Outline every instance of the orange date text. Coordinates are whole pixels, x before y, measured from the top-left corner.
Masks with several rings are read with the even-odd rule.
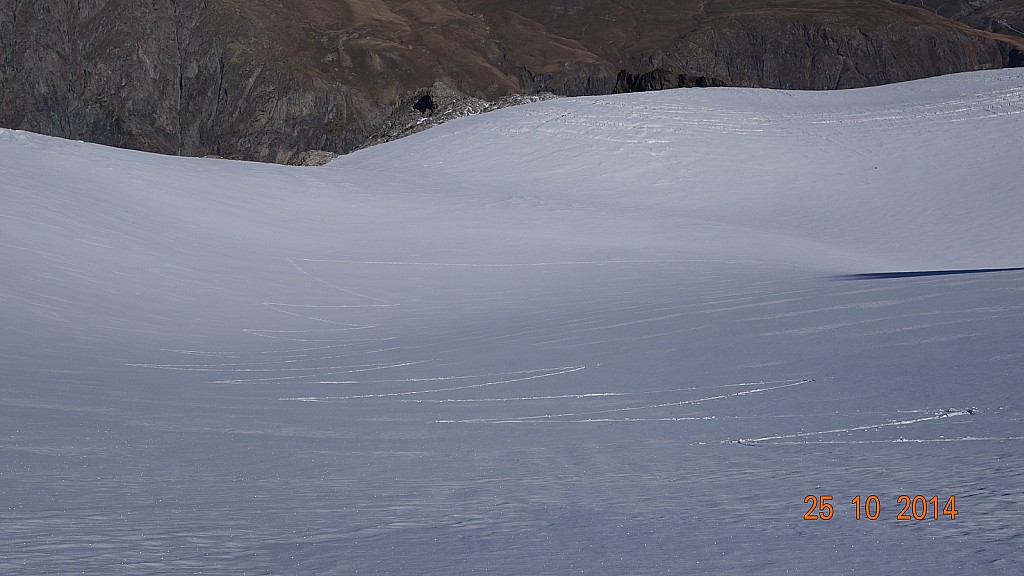
[[[954,495],[941,500],[939,496],[909,495],[901,495],[896,498],[895,521],[916,521],[948,519],[953,521],[959,513]],[[802,517],[805,521],[827,521],[833,519],[837,513],[833,495],[809,495],[804,498],[804,503],[809,507]],[[855,520],[875,521],[883,516],[883,506],[880,498],[874,494],[866,496],[857,495],[849,502],[853,508],[852,515]]]

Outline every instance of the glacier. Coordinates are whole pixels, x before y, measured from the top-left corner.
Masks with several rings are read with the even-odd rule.
[[[806,92],[721,88],[551,100],[474,116],[308,168],[160,156],[0,129],[0,572],[7,574],[568,574],[789,573],[1020,574],[1024,569],[1024,170],[1024,71],[1000,69],[850,91]],[[956,497],[958,515],[899,520],[901,496]],[[807,521],[807,497],[833,496],[834,517]],[[879,496],[879,519],[856,518],[852,499]]]

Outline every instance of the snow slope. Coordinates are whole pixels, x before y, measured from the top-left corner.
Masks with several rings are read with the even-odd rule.
[[[452,574],[907,573],[1020,574],[1024,569],[1024,235],[1020,151],[1024,142],[1024,70],[959,75],[871,89],[822,93],[705,89],[550,101],[467,118],[312,169],[163,157],[0,129],[0,574]],[[956,519],[897,521],[901,494],[958,498]],[[834,495],[833,520],[803,521],[807,495]],[[874,494],[881,499],[879,520],[856,520],[850,500]]]

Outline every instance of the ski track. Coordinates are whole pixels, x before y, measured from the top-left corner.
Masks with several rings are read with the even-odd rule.
[[[738,444],[751,445],[761,444],[777,440],[785,440],[830,434],[839,434],[859,431],[876,430],[896,426],[905,426],[930,421],[974,415],[977,409],[948,409],[929,416],[912,419],[890,421],[862,426],[832,429],[828,430],[769,436],[760,438],[742,439],[732,441]]]
[[[1021,306],[980,307],[941,311],[942,316],[959,315],[964,319],[907,326],[907,320],[941,313],[914,309],[944,296],[960,282],[926,281],[932,291],[904,297],[871,298],[883,290],[890,297],[899,292],[879,287],[837,291],[833,296],[854,300],[822,306],[808,305],[813,289],[770,290],[771,284],[751,286],[750,291],[705,291],[699,300],[683,303],[652,298],[641,304],[614,304],[625,292],[611,288],[603,298],[587,302],[588,314],[534,313],[504,325],[503,330],[474,326],[442,336],[421,331],[416,338],[389,332],[390,320],[380,316],[377,323],[350,322],[347,316],[359,312],[365,321],[373,309],[404,308],[411,317],[432,318],[437,305],[383,298],[340,285],[337,279],[359,270],[364,276],[379,268],[463,269],[486,278],[488,271],[522,268],[591,268],[620,271],[616,281],[657,294],[663,279],[645,283],[629,272],[634,267],[690,265],[695,262],[676,260],[624,260],[499,263],[364,261],[288,258],[294,269],[347,297],[354,296],[375,304],[293,303],[269,300],[262,305],[292,321],[338,326],[330,328],[241,328],[249,336],[294,343],[331,342],[327,345],[240,351],[167,350],[183,355],[229,361],[203,363],[132,363],[124,365],[146,369],[219,374],[208,383],[221,385],[316,386],[343,385],[354,391],[343,395],[281,395],[277,400],[304,403],[394,402],[412,407],[525,406],[548,403],[576,402],[582,409],[536,413],[504,413],[495,417],[445,418],[429,412],[421,417],[425,423],[454,425],[684,423],[775,420],[797,423],[829,413],[737,414],[732,403],[753,395],[776,394],[795,387],[810,388],[802,393],[814,395],[815,379],[772,380],[639,390],[631,386],[600,390],[588,389],[587,378],[564,381],[568,376],[602,369],[600,365],[568,365],[479,373],[437,373],[436,369],[461,341],[566,350],[566,354],[621,342],[669,339],[710,329],[711,324],[690,325],[694,318],[732,315],[738,323],[810,322],[798,327],[764,333],[766,337],[804,337],[871,324],[901,323],[899,327],[851,336],[888,334],[1017,316]],[[737,439],[721,438],[723,444],[774,446],[836,442],[881,443],[911,440],[812,440],[816,437],[896,428],[976,414],[962,410],[929,411],[926,407],[902,406],[890,412],[871,411],[845,415],[852,418],[928,413],[916,419],[889,419],[852,426]],[[815,325],[814,318],[838,312],[873,316],[849,321]],[[515,296],[515,290],[474,294],[474,301],[494,304]],[[663,414],[667,410],[679,410],[706,404],[729,406],[701,414]],[[898,344],[905,346],[944,343],[977,335],[960,334]],[[416,370],[408,377],[362,379],[359,373]],[[337,365],[331,360],[367,358],[387,354],[395,360]],[[609,330],[619,333],[625,329],[636,333],[602,340],[587,339],[590,332]],[[508,390],[509,394],[483,397],[465,395],[488,387]],[[353,331],[371,332],[369,338],[349,342],[341,337]],[[523,386],[541,384],[547,393],[516,394]],[[1017,437],[959,436],[962,441],[1014,439]],[[416,387],[426,382],[467,382],[456,386]],[[655,403],[635,401],[653,395],[677,398]],[[699,392],[740,387],[736,392],[708,395]],[[918,438],[916,442],[952,442],[955,436],[934,439]],[[651,330],[648,325],[675,325],[675,330]],[[327,266],[314,274],[299,264]],[[351,349],[386,342],[394,346]],[[764,314],[757,311],[781,308],[785,311]],[[426,352],[432,356],[426,359],[409,356]],[[472,309],[473,301],[464,301],[464,309]],[[608,323],[608,318],[631,318]],[[617,417],[626,413],[650,414]]]

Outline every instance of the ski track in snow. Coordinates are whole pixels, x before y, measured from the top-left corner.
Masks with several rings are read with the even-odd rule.
[[[490,269],[597,266],[605,270],[622,269],[622,278],[635,282],[630,272],[634,266],[682,267],[709,262],[671,259],[498,263],[363,261],[292,258],[288,261],[302,274],[338,291],[342,297],[354,296],[381,304],[367,305],[268,302],[263,305],[286,317],[343,327],[302,329],[240,329],[245,335],[297,343],[326,342],[324,346],[257,350],[257,359],[246,361],[171,364],[137,363],[125,365],[147,369],[236,375],[208,381],[220,385],[322,386],[337,385],[373,391],[340,395],[281,396],[278,400],[307,403],[345,403],[368,401],[434,406],[517,405],[572,401],[583,403],[579,409],[566,412],[503,414],[499,417],[447,418],[425,415],[423,423],[477,425],[653,423],[657,422],[696,423],[737,419],[773,419],[799,421],[829,414],[737,414],[715,409],[698,414],[654,415],[659,411],[704,405],[814,385],[815,379],[802,379],[716,384],[638,391],[633,388],[589,390],[585,381],[563,384],[560,377],[586,370],[599,370],[601,366],[571,365],[474,374],[423,375],[403,378],[362,379],[357,374],[411,368],[432,373],[443,358],[341,365],[330,362],[338,359],[434,348],[430,345],[388,347],[346,353],[345,348],[359,344],[400,341],[401,335],[387,333],[387,324],[361,324],[345,321],[352,309],[404,307],[414,311],[415,305],[372,296],[306,271],[296,262],[315,262],[336,268],[330,276],[341,278],[354,272],[393,267],[454,268],[477,270],[484,276]],[[665,305],[652,300],[642,305],[608,306],[588,315],[559,318],[550,314],[505,332],[479,327],[466,337],[515,346],[546,347],[557,345],[568,351],[622,342],[664,339],[708,329],[709,324],[691,325],[668,331],[643,330],[635,335],[579,342],[588,332],[668,324],[712,315],[751,311],[755,314],[735,319],[741,323],[764,323],[808,318],[812,321],[799,328],[763,333],[767,336],[805,336],[922,316],[970,316],[959,320],[908,326],[868,333],[851,332],[852,336],[872,336],[1018,316],[1022,306],[976,307],[970,309],[900,313],[818,326],[812,318],[839,312],[869,313],[918,305],[942,297],[944,287],[956,288],[958,281],[928,283],[936,291],[900,298],[870,299],[885,288],[838,291],[835,296],[869,299],[815,307],[804,306],[809,289],[768,292],[708,292],[702,302]],[[929,415],[910,419],[889,419],[845,427],[739,439],[722,438],[719,443],[752,446],[791,446],[801,444],[880,444],[897,442],[1018,441],[1018,436],[973,436],[872,440],[817,440],[813,438],[912,426],[944,419],[979,415],[975,408],[935,410],[910,406],[887,412],[857,412],[860,417],[916,413]],[[449,394],[495,387],[509,390],[507,396],[455,397]],[[239,360],[239,353],[190,350],[170,350],[184,355]],[[896,343],[901,346],[948,342],[977,335],[963,334]],[[470,382],[462,385],[383,391],[389,387],[456,381]],[[516,395],[517,385],[540,382],[547,394]],[[344,337],[352,331],[378,332],[375,337],[352,341]],[[612,408],[587,409],[585,404],[610,402],[633,402]],[[759,315],[757,310],[781,306],[798,309]],[[706,396],[698,393],[740,387],[742,391]],[[634,402],[651,394],[667,398],[656,403]],[[608,323],[607,318],[625,316],[639,319]],[[648,416],[612,416],[626,413],[652,413]],[[474,298],[490,300],[494,295],[477,293]],[[267,377],[237,377],[258,372]],[[315,311],[317,315],[296,313],[292,310]],[[552,332],[563,336],[550,340]]]

